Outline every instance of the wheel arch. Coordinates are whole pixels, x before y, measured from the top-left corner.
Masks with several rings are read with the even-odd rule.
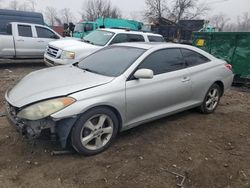
[[[216,84],[220,87],[221,91],[221,96],[223,96],[224,92],[224,83],[222,81],[218,80],[213,83]]]
[[[82,114],[83,114],[94,109],[99,108],[107,108],[113,111],[117,117],[118,121],[118,131],[119,133],[122,128],[123,120],[121,115],[119,111],[114,107],[110,105],[103,105],[105,104],[101,105],[93,106],[89,108],[77,115],[76,121],[74,123],[71,127],[69,131],[68,132],[68,133],[65,145],[70,146],[71,139],[70,138],[71,133],[74,126],[76,122]]]
[[[113,111],[115,114],[117,116],[119,125],[118,130],[119,131],[121,130],[123,122],[123,119],[121,114],[119,110],[115,107],[111,105],[107,104],[97,104],[99,105],[91,106],[90,106],[83,111],[79,114],[78,115],[78,119],[79,117],[79,116],[87,112],[97,108],[107,108]]]
[[[107,108],[113,111],[117,117],[119,125],[118,126],[118,132],[121,130],[123,121],[122,118],[121,114],[120,113],[115,107],[108,105],[98,105],[100,106],[96,106],[92,107],[86,111],[86,112],[93,109],[98,108]]]

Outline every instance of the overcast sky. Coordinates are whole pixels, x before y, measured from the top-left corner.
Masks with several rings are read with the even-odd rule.
[[[208,3],[211,9],[207,15],[208,16],[203,18],[207,19],[210,18],[212,15],[222,13],[226,14],[226,15],[232,19],[232,21],[236,21],[238,16],[245,12],[250,12],[250,0],[200,0],[200,2],[204,2]],[[76,22],[80,20],[80,16],[79,12],[80,12],[85,0],[34,0],[36,3],[36,9],[40,11],[44,11],[47,6],[52,6],[58,9],[69,8],[73,11],[76,18]],[[110,0],[113,4],[117,6],[122,12],[124,17],[129,17],[131,16],[127,16],[131,14],[135,16],[144,10],[145,10],[145,0]],[[8,7],[8,6],[11,1],[12,0],[0,0],[0,7],[3,8]],[[29,0],[19,0],[17,1],[21,3],[27,1]]]

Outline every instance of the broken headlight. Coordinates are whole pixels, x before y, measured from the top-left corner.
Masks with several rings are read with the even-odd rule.
[[[38,120],[49,116],[59,111],[72,104],[76,101],[74,98],[68,97],[61,97],[63,98],[58,98],[44,101],[34,104],[25,108],[18,113],[17,116],[22,119],[33,120]]]

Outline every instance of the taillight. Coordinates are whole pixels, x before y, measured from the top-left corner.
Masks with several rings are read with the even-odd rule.
[[[232,71],[232,65],[227,63],[226,65],[225,63],[225,67],[230,70]]]

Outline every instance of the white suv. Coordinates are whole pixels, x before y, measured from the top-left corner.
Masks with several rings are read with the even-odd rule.
[[[81,40],[70,39],[64,39],[56,41],[50,42],[45,52],[44,56],[44,60],[46,64],[50,66],[61,65],[77,62],[92,53],[100,49],[105,47],[116,43],[131,42],[164,42],[164,38],[158,34],[131,31],[124,29],[99,29],[92,32]]]

